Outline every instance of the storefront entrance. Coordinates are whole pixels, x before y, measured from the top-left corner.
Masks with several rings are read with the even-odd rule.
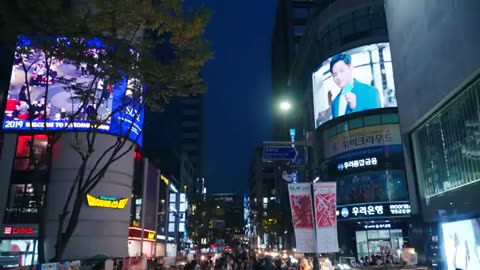
[[[7,267],[29,266],[27,265],[37,264],[38,252],[38,243],[37,239],[38,235],[38,225],[34,224],[11,224],[9,225],[4,225],[0,226],[0,265]]]
[[[367,256],[385,254],[397,255],[398,251],[402,248],[404,241],[403,233],[402,229],[374,229],[370,230],[366,229],[368,230],[356,231],[357,258],[361,259]]]

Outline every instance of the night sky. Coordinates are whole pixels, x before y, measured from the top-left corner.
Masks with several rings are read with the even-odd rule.
[[[206,181],[208,193],[225,192],[246,192],[248,187],[249,165],[252,152],[256,145],[261,145],[263,141],[271,140],[272,127],[271,120],[272,114],[270,64],[270,49],[276,6],[276,0],[210,0],[205,3],[214,12],[205,37],[212,42],[212,49],[216,58],[208,62],[204,70],[204,78],[207,82],[208,88],[205,98],[205,135]]]

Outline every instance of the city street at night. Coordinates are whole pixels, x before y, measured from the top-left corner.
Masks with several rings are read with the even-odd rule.
[[[477,52],[480,45],[480,0],[227,0],[116,1],[108,0],[29,1],[19,0],[0,3],[0,249],[0,270],[394,270],[480,270],[480,79],[480,60]]]

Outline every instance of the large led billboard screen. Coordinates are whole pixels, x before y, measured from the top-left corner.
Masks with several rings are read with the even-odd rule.
[[[107,84],[99,77],[94,75],[96,67],[95,61],[103,52],[101,46],[98,42],[88,42],[85,54],[93,60],[88,63],[77,63],[72,60],[53,57],[45,58],[45,53],[40,50],[27,37],[20,37],[17,49],[23,49],[16,52],[12,67],[11,79],[5,109],[5,114],[2,125],[4,130],[45,130],[45,125],[47,130],[87,130],[91,128],[91,119],[103,123],[98,127],[98,131],[116,135],[127,136],[138,144],[142,144],[142,132],[144,114],[138,103],[133,100],[135,96],[127,85],[132,85],[137,80],[125,78],[115,83]],[[93,85],[94,92],[87,102],[75,96],[71,81],[78,85]],[[47,76],[47,66],[49,62],[50,71]],[[73,114],[75,119],[70,119]],[[22,50],[26,47],[30,50]],[[48,94],[46,89],[48,83]]]
[[[348,114],[366,110],[387,107],[397,107],[389,43],[379,43],[355,48],[335,55],[322,63],[319,69],[313,73],[312,78],[315,128],[329,120]]]

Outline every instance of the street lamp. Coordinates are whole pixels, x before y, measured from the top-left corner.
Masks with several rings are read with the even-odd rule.
[[[282,101],[281,103],[280,101],[279,107],[281,111],[286,112],[290,110],[291,108],[292,107],[290,102],[286,101]]]

